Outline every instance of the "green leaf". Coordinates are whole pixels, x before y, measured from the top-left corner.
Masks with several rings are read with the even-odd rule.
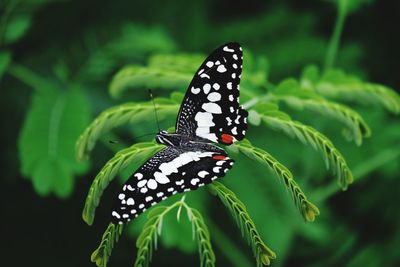
[[[205,55],[199,54],[157,54],[150,57],[147,65],[151,68],[159,69],[163,69],[167,71],[174,71],[180,73],[186,73],[192,75],[198,69],[205,57]]]
[[[65,165],[63,167],[62,162],[51,159],[48,159],[40,162],[36,168],[32,176],[32,180],[34,187],[36,191],[39,195],[44,196],[48,195],[52,190],[59,196],[64,198],[68,196],[72,191],[74,181]],[[56,184],[53,180],[57,179]]]
[[[245,139],[241,142],[234,145],[241,152],[250,158],[254,159],[267,166],[272,170],[283,180],[286,187],[289,190],[296,205],[304,219],[311,222],[315,220],[315,216],[319,215],[319,211],[317,207],[309,201],[297,183],[296,183],[292,174],[287,168],[273,157],[267,152],[259,148],[253,146],[249,141]]]
[[[117,26],[112,32],[117,36],[111,39],[107,38],[105,44],[102,34],[90,32],[84,40],[88,51],[89,57],[83,66],[79,70],[79,78],[82,80],[101,80],[103,83],[103,77],[107,77],[116,69],[127,62],[143,61],[153,53],[164,53],[177,50],[174,42],[164,29],[160,27],[128,23],[123,23],[120,28]],[[80,56],[84,57],[85,55]]]
[[[353,182],[353,176],[347,164],[345,159],[328,138],[324,135],[315,129],[299,122],[288,119],[283,119],[280,117],[276,117],[268,115],[261,115],[262,121],[269,127],[275,130],[281,130],[290,137],[299,139],[303,144],[312,146],[313,148],[321,153],[325,161],[327,168],[331,167],[333,171],[338,177],[338,182],[343,190],[347,189],[347,186]]]
[[[242,235],[246,235],[247,240],[251,245],[253,252],[257,262],[257,266],[270,265],[270,260],[276,258],[276,254],[264,243],[260,235],[257,230],[255,225],[247,211],[245,206],[237,197],[232,191],[227,188],[222,184],[215,181],[208,186],[214,194],[218,196],[223,203],[229,210],[240,228]]]
[[[362,145],[362,137],[370,137],[371,131],[368,125],[358,113],[352,109],[344,105],[329,101],[324,100],[310,99],[303,99],[295,97],[289,96],[283,96],[278,99],[284,102],[289,106],[293,108],[301,110],[306,109],[316,112],[336,120],[342,123],[347,127],[345,130],[346,136],[350,141],[354,140],[357,145]]]
[[[396,114],[400,113],[400,95],[392,89],[383,85],[360,81],[357,77],[345,74],[345,73],[339,70],[330,70],[325,73],[319,82],[314,85],[314,87],[317,93],[325,97],[337,100],[351,101],[359,103],[364,105],[371,104],[382,106],[389,111]]]
[[[90,124],[79,138],[76,144],[76,157],[80,160],[86,158],[95,145],[97,140],[103,135],[115,127],[123,125],[123,124],[136,122],[142,120],[146,120],[154,111],[154,105],[150,102],[145,103],[130,103],[124,104],[110,108],[104,111]],[[155,99],[156,107],[160,119],[169,114],[176,114],[180,106],[174,101],[167,99],[157,98]]]
[[[162,206],[158,205],[150,210],[147,215],[148,220],[145,224],[136,242],[136,246],[138,249],[134,267],[148,267],[150,262],[152,258],[153,251],[153,247],[157,249],[157,236],[161,233],[162,225],[163,220],[165,215],[173,209],[183,204],[180,200],[169,206]]]
[[[314,65],[308,65],[303,69],[300,80],[301,86],[301,88],[310,89],[312,89],[314,84],[316,84],[319,79],[320,79],[320,75],[318,67]]]
[[[107,228],[102,237],[101,243],[100,244],[98,248],[92,253],[91,257],[91,261],[95,263],[99,267],[106,267],[110,257],[112,250],[119,238],[122,233],[123,227],[123,225],[117,225],[110,223]]]
[[[93,181],[86,198],[85,205],[82,214],[82,218],[88,225],[92,225],[95,215],[95,211],[100,202],[100,198],[110,182],[114,179],[116,175],[130,164],[134,162],[143,162],[149,158],[152,155],[161,150],[164,146],[153,143],[137,143],[128,148],[120,151],[112,158],[107,162],[97,175]]]
[[[310,90],[305,90],[301,88],[299,83],[296,79],[290,78],[283,80],[279,85],[274,88],[273,93],[275,95],[279,97],[280,96],[289,96],[308,99],[324,99],[318,95],[314,92]]]
[[[74,156],[74,144],[77,137],[89,120],[89,112],[87,100],[78,87],[65,91],[60,91],[50,88],[42,88],[40,92],[35,94],[30,108],[25,119],[21,133],[19,137],[19,154],[21,162],[22,174],[27,177],[31,178],[36,191],[41,195],[45,196],[53,192],[60,197],[67,197],[72,191],[74,175],[82,173],[88,166],[85,164],[77,162]]]
[[[193,76],[193,74],[184,73],[155,67],[131,66],[127,66],[120,70],[113,78],[109,86],[109,92],[112,97],[119,98],[125,90],[132,89],[140,90],[149,89],[155,89],[180,90],[186,89]]]
[[[4,36],[4,42],[5,44],[9,44],[13,43],[22,37],[29,28],[31,24],[31,18],[28,16],[24,15],[20,15],[20,16],[13,17],[11,21],[9,21],[6,27],[5,33]]]
[[[215,267],[215,255],[213,251],[211,243],[210,236],[208,229],[204,222],[203,218],[199,211],[193,208],[186,206],[186,209],[189,221],[191,220],[194,233],[196,237],[199,248],[200,260],[200,267]]]
[[[7,69],[8,66],[11,61],[11,53],[7,51],[0,51],[0,81],[4,73]]]

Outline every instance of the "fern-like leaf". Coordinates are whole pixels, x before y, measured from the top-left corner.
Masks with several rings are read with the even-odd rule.
[[[204,222],[203,218],[199,211],[186,205],[187,215],[188,213],[188,218],[192,223],[193,231],[196,236],[199,248],[200,260],[200,267],[215,267],[215,255],[212,248],[211,244],[210,235],[207,227]]]
[[[149,211],[147,215],[148,219],[143,228],[136,242],[136,247],[138,248],[136,260],[134,266],[137,267],[148,267],[150,262],[152,258],[153,251],[153,247],[156,247],[157,241],[157,235],[160,234],[162,225],[163,217],[171,210],[176,207],[178,202],[177,202],[170,206],[157,206],[153,208]]]
[[[290,192],[294,202],[305,220],[310,221],[310,222],[315,220],[315,216],[319,215],[319,211],[317,207],[309,201],[297,183],[296,183],[292,174],[286,167],[273,157],[267,152],[259,148],[255,147],[247,140],[243,140],[243,141],[234,145],[241,152],[250,158],[258,161],[266,165],[270,168],[283,180],[286,187]]]
[[[113,98],[118,98],[128,89],[166,89],[175,90],[181,88],[183,89],[187,87],[189,83],[192,78],[193,74],[183,73],[175,71],[168,70],[161,68],[152,67],[134,66],[127,66],[120,70],[113,78],[109,86],[109,92]]]
[[[383,85],[370,83],[358,83],[360,82],[337,84],[333,84],[325,82],[320,82],[316,88],[317,92],[325,96],[330,98],[348,100],[357,102],[363,104],[369,103],[381,105],[391,112],[397,114],[400,112],[400,96],[394,90]]]
[[[289,136],[299,139],[303,144],[310,145],[317,151],[321,152],[327,168],[331,167],[333,171],[338,177],[338,182],[343,190],[347,189],[348,185],[353,182],[353,176],[347,164],[345,159],[328,138],[314,128],[281,116],[275,116],[259,114],[260,118],[265,124],[273,129],[282,131]]]
[[[157,152],[163,148],[164,146],[153,143],[137,143],[126,149],[119,151],[114,157],[109,160],[97,175],[93,181],[86,199],[85,204],[82,215],[83,219],[87,224],[91,225],[93,222],[95,214],[95,211],[100,201],[103,192],[111,181],[112,181],[119,171],[123,170],[125,167],[134,162],[146,160],[149,156]]]
[[[113,248],[117,241],[118,241],[123,229],[123,225],[117,225],[110,223],[107,228],[102,237],[101,243],[100,244],[98,248],[92,253],[91,257],[91,261],[95,263],[99,267],[106,267]]]
[[[209,232],[200,213],[195,209],[188,206],[182,199],[169,206],[158,206],[151,209],[148,214],[148,219],[144,226],[142,231],[137,240],[136,245],[138,249],[137,256],[134,267],[148,267],[151,260],[154,248],[157,248],[157,238],[161,233],[163,220],[165,215],[176,207],[179,207],[178,212],[178,218],[182,206],[187,210],[188,218],[192,223],[193,230],[198,242],[200,258],[200,267],[215,267],[215,256],[211,244]]]
[[[247,211],[245,206],[237,197],[234,193],[219,182],[214,181],[209,187],[213,193],[217,195],[221,200],[225,206],[229,209],[232,215],[240,228],[243,236],[245,234],[248,241],[251,245],[253,252],[257,262],[257,266],[268,265],[270,264],[271,259],[275,259],[276,255],[263,241],[257,230],[255,225]]]
[[[327,71],[320,77],[318,68],[314,66],[307,66],[302,74],[301,81],[302,86],[314,91],[323,96],[331,99],[351,101],[363,104],[373,104],[382,106],[392,113],[398,114],[400,111],[400,95],[395,90],[383,85],[365,82],[353,75],[347,74],[341,70],[335,69],[331,69]]]
[[[79,138],[76,144],[76,157],[81,160],[87,156],[94,147],[98,139],[105,133],[109,131],[113,128],[127,123],[131,123],[135,121],[147,119],[150,113],[154,112],[154,106],[150,103],[127,103],[108,109],[103,112],[90,124]],[[176,113],[179,107],[179,104],[172,100],[169,99],[155,98],[156,107],[160,115],[172,114]]]
[[[344,105],[325,100],[309,99],[303,99],[295,97],[286,96],[284,97],[279,97],[279,99],[283,101],[291,107],[299,109],[307,109],[327,116],[337,120],[345,124],[347,128],[345,133],[349,140],[354,140],[357,145],[362,145],[362,137],[369,137],[371,133],[370,129],[368,125],[358,113],[352,109]]]

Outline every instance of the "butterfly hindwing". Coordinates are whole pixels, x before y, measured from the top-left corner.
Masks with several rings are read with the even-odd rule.
[[[239,103],[239,87],[242,68],[242,49],[238,43],[228,43],[216,49],[204,62],[203,62],[190,84],[181,106],[176,125],[177,133],[189,136],[196,136],[207,139],[213,142],[229,145],[238,140],[243,140],[247,126],[247,111],[242,108]]]
[[[199,147],[196,149],[192,147],[190,149],[184,150],[174,147],[169,146],[156,154],[134,173],[123,186],[117,197],[112,213],[112,219],[113,223],[124,223],[136,217],[148,208],[174,194],[186,191],[194,190],[201,186],[205,185],[222,176],[232,167],[234,161],[228,157],[222,149],[204,149]]]

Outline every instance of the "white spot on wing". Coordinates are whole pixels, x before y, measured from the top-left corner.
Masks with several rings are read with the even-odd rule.
[[[202,78],[206,78],[210,79],[210,76],[205,73],[203,73],[199,76]]]
[[[170,175],[172,173],[178,173],[178,170],[174,163],[175,162],[165,162],[160,165],[159,168],[164,176],[166,175]],[[157,171],[155,174],[156,177],[156,174],[159,175]],[[158,182],[157,178],[156,179]]]
[[[203,170],[203,171],[198,172],[198,176],[201,178],[203,178],[208,174],[210,173],[208,172]]]
[[[199,136],[210,140],[214,142],[218,142],[218,140],[217,136],[213,133],[207,133],[209,134],[205,134],[199,135]]]
[[[204,103],[202,106],[202,108],[206,111],[211,113],[222,114],[222,112],[221,108],[218,104],[214,103]]]
[[[223,73],[227,71],[227,70],[224,65],[219,65],[217,69],[218,72]]]
[[[198,94],[200,92],[200,88],[196,88],[192,87],[191,90],[192,93],[194,94]]]
[[[139,188],[144,186],[147,182],[147,180],[142,180],[137,183],[137,187],[139,187]]]
[[[128,198],[127,203],[127,205],[134,205],[134,203],[135,203],[133,198]]]
[[[230,131],[235,135],[237,135],[237,127],[236,126]]]
[[[221,98],[221,94],[217,92],[214,92],[210,93],[207,97],[208,100],[212,102],[215,102],[220,100]]]
[[[193,185],[196,185],[200,180],[197,178],[193,178],[191,181],[192,186]]]
[[[149,190],[145,187],[144,187],[140,189],[140,190],[141,193],[145,193]]]
[[[206,64],[207,67],[211,68],[214,64],[212,61],[208,61]]]
[[[211,85],[207,83],[203,86],[203,90],[205,94],[208,94],[209,90],[210,92],[211,86]]]
[[[214,173],[219,173],[221,168],[222,167],[214,167],[213,170]]]
[[[196,135],[201,136],[204,134],[208,134],[210,131],[210,127],[198,127],[196,130]]]
[[[230,52],[234,52],[234,49],[230,49],[228,46],[226,46],[222,49],[225,51]]]
[[[153,179],[149,179],[147,185],[147,186],[149,189],[153,189],[153,190],[157,188],[157,182]]]
[[[211,113],[205,112],[198,112],[195,117],[195,119],[197,122],[198,127],[202,127],[207,126],[205,127],[215,126],[214,122],[212,121],[213,119],[213,117]],[[213,93],[209,94],[212,95]]]
[[[163,173],[159,172],[155,172],[154,176],[156,181],[161,184],[165,184],[169,182],[170,182],[170,181],[167,176]]]

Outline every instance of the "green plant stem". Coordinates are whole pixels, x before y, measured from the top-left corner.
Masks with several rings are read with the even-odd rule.
[[[389,162],[397,159],[400,155],[400,147],[394,147],[396,148],[387,149],[363,162],[353,168],[353,174],[355,180],[359,180],[366,176],[370,173]],[[336,184],[332,184],[328,186],[315,192],[314,198],[318,202],[322,202],[324,201],[339,191]]]
[[[222,230],[210,219],[206,221],[212,233],[213,239],[213,243],[218,247],[221,252],[231,264],[231,266],[240,267],[249,267],[253,266],[248,259],[242,252]]]
[[[333,67],[337,54],[339,47],[340,40],[342,33],[347,13],[347,0],[337,0],[337,15],[333,33],[330,39],[328,48],[327,53],[325,58],[324,69],[325,71]]]
[[[23,82],[33,88],[39,93],[40,93],[41,89],[44,88],[51,86],[52,85],[38,75],[33,72],[29,69],[21,65],[14,64],[10,66],[9,66],[8,70],[7,70],[10,75]]]

